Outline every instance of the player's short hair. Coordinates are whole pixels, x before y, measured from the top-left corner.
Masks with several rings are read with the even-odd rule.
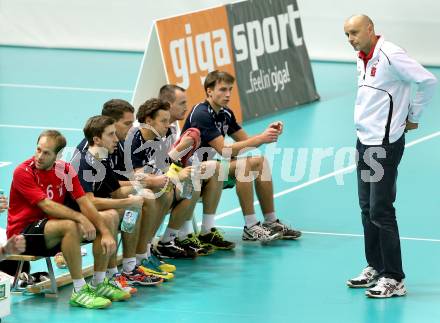
[[[104,116],[107,116],[112,118],[116,121],[120,120],[123,116],[125,112],[135,113],[134,112],[135,110],[133,106],[128,102],[124,100],[120,99],[112,99],[104,103],[101,114]]]
[[[155,118],[159,110],[164,110],[168,111],[170,109],[170,105],[168,102],[161,100],[157,98],[152,98],[143,103],[139,108],[136,115],[137,121],[140,123],[145,123],[146,116],[147,117],[149,117],[153,119]]]
[[[176,94],[175,94],[177,90],[180,91],[185,92],[185,89],[177,85],[171,84],[166,84],[160,88],[159,95],[159,99],[163,101],[169,102],[171,104],[175,102],[176,98]]]
[[[44,130],[39,136],[37,140],[37,145],[38,143],[42,137],[47,137],[53,139],[56,143],[55,150],[55,154],[58,154],[66,145],[66,139],[59,131],[55,130]]]
[[[98,115],[92,117],[88,119],[84,127],[83,131],[86,139],[87,139],[89,146],[93,146],[94,144],[93,138],[96,136],[97,137],[101,138],[105,128],[115,123],[115,121],[113,118],[106,116]]]
[[[223,71],[214,70],[207,75],[205,79],[204,84],[205,93],[207,93],[207,89],[211,87],[211,89],[215,87],[217,83],[222,82],[228,83],[229,84],[233,84],[235,81],[235,77],[227,72]]]

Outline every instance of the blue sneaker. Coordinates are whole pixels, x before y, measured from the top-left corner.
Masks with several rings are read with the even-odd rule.
[[[155,266],[155,264],[149,259],[143,259],[140,266],[138,268],[143,271],[146,275],[152,275],[160,277],[166,281],[170,280],[174,278],[174,274],[173,273],[169,273],[160,269],[159,267]]]

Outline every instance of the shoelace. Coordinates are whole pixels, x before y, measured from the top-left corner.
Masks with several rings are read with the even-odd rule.
[[[173,240],[169,242],[171,246],[180,251],[184,251],[184,249],[177,245],[176,245],[174,240]]]
[[[213,239],[217,237],[218,238],[221,240],[224,240],[223,234],[218,230],[215,230],[213,233]]]
[[[87,286],[85,290],[82,292],[88,296],[92,297],[94,297],[92,298],[97,297],[96,292],[96,291],[88,286]],[[78,292],[78,295],[80,292],[82,291]]]
[[[376,286],[379,287],[390,287],[392,284],[391,280],[387,278],[383,277],[381,277],[378,281]]]
[[[293,229],[289,226],[285,224],[280,221],[276,223],[278,224],[277,225],[281,227],[283,232],[283,233],[288,231],[289,230]]]
[[[193,243],[196,247],[201,248],[203,247],[199,239],[194,235],[195,236],[193,236],[190,238],[188,238],[189,241]]]
[[[356,278],[358,279],[369,278],[373,277],[373,273],[370,271],[372,271],[369,267],[363,269],[361,274]]]
[[[252,227],[251,228],[251,232],[253,233],[254,237],[259,238],[265,238],[265,239],[269,238],[270,232],[270,231],[264,228],[257,224]]]
[[[110,283],[117,287],[120,287],[116,285],[119,284],[120,284],[121,287],[127,287],[128,285],[126,278],[124,276],[118,275],[120,276],[113,277],[113,280],[110,280]]]
[[[106,283],[105,281],[105,286],[113,290],[120,290],[120,287],[115,284],[112,282],[108,280],[107,281]]]
[[[161,261],[154,255],[152,253],[148,259],[148,261],[152,263],[155,267],[160,267],[158,266],[162,265]]]

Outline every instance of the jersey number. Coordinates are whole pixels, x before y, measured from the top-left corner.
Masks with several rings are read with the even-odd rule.
[[[54,194],[53,189],[53,185],[51,184],[47,186],[46,194],[49,199],[53,200]],[[63,194],[63,190],[61,185],[60,184],[59,191],[59,196],[61,197]]]

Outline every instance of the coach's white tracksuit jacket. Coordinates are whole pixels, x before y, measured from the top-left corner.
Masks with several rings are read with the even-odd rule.
[[[392,143],[399,139],[404,132],[406,120],[417,123],[424,108],[430,101],[435,91],[437,81],[434,75],[428,71],[413,59],[407,56],[403,49],[387,41],[381,35],[374,50],[372,58],[368,62],[365,69],[363,59],[358,58],[357,67],[359,73],[358,84],[358,91],[355,106],[354,119],[358,138],[364,145],[379,145],[386,142]],[[416,93],[411,101],[411,83],[416,83],[417,87]]]

